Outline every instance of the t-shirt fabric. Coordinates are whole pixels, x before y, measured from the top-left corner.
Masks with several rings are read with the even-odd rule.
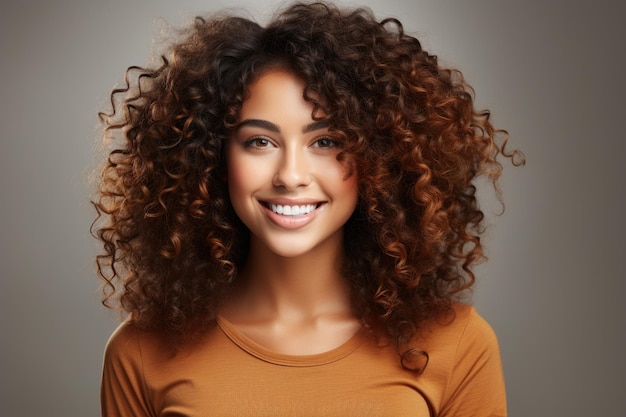
[[[441,417],[506,416],[505,390],[498,344],[492,328],[471,306],[455,304],[453,318],[446,323],[434,323],[415,340],[415,346],[429,353],[429,363],[421,375],[403,368],[394,345],[364,329],[358,332],[346,343],[330,351],[312,355],[287,355],[269,351],[248,338],[224,318],[218,317],[218,326],[210,330],[192,345],[174,354],[157,334],[140,330],[127,320],[112,334],[105,350],[101,392],[102,415],[106,417],[153,416],[267,416],[408,417],[437,416]]]

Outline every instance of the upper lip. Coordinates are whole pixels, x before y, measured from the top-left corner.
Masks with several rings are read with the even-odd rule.
[[[324,202],[324,200],[308,199],[299,199],[277,198],[270,199],[260,199],[259,201],[267,204],[295,206],[308,205],[317,205]]]

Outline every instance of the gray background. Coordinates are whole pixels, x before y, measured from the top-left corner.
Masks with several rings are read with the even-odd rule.
[[[511,416],[560,416],[625,415],[626,353],[624,239],[624,131],[624,7],[617,2],[551,2],[362,0],[381,17],[395,16],[446,64],[459,67],[476,90],[478,106],[492,109],[496,125],[510,130],[512,143],[524,151],[529,163],[522,169],[507,167],[502,183],[506,205],[504,216],[490,216],[486,240],[490,261],[480,266],[475,302],[480,312],[493,324],[501,343]],[[86,416],[99,414],[98,391],[102,349],[118,317],[100,307],[98,285],[92,260],[99,248],[87,232],[93,216],[85,180],[94,159],[97,131],[96,112],[104,107],[109,90],[120,81],[127,65],[145,63],[162,24],[159,17],[178,27],[195,14],[228,6],[224,1],[166,1],[32,2],[5,1],[0,8],[0,132],[1,247],[0,256],[0,416]],[[251,14],[262,21],[277,3],[239,0],[238,5],[252,8]],[[491,194],[484,194],[488,213],[498,211]]]

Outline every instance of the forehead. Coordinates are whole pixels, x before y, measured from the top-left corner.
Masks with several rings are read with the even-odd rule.
[[[277,119],[286,120],[290,119],[311,121],[313,117],[314,104],[304,99],[304,93],[306,85],[304,81],[294,73],[284,70],[269,70],[260,75],[248,86],[246,97],[242,104],[238,117],[238,122],[251,118],[273,121]]]
[[[244,104],[250,105],[251,102],[270,102],[279,99],[284,100],[289,97],[294,101],[300,101],[297,99],[303,99],[303,95],[305,87],[305,82],[300,78],[294,74],[285,70],[277,70],[273,69],[264,72],[254,79],[247,87],[247,92]]]

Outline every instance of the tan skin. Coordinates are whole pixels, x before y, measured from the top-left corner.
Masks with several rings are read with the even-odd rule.
[[[304,83],[291,73],[280,70],[269,70],[249,86],[250,96],[243,104],[238,126],[231,135],[227,148],[228,180],[232,203],[238,215],[251,231],[251,242],[249,256],[237,279],[243,283],[238,293],[225,304],[220,314],[249,338],[265,348],[278,353],[293,355],[317,354],[331,350],[345,343],[362,327],[352,311],[348,284],[338,267],[343,256],[343,226],[354,210],[357,199],[356,175],[347,176],[348,168],[336,159],[339,148],[325,122],[319,123],[312,118],[312,105],[303,99]]]

